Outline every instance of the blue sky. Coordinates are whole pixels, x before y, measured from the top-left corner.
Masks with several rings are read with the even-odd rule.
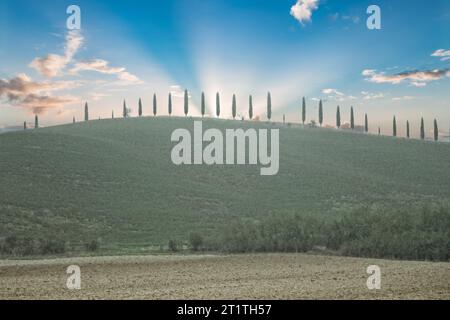
[[[89,101],[91,117],[110,117],[112,109],[119,116],[124,98],[136,115],[139,96],[144,100],[144,113],[150,114],[153,93],[157,93],[159,114],[167,114],[167,93],[173,92],[176,114],[182,114],[181,92],[186,87],[191,95],[192,114],[197,114],[201,91],[205,91],[208,107],[214,107],[215,92],[220,91],[225,118],[230,116],[232,95],[236,93],[239,113],[246,117],[248,96],[252,93],[257,114],[264,118],[267,90],[272,93],[274,120],[280,120],[285,113],[289,121],[299,122],[301,96],[307,96],[308,120],[317,120],[318,99],[324,99],[325,124],[333,125],[337,105],[341,106],[343,120],[347,119],[350,107],[355,106],[357,123],[363,123],[364,113],[368,114],[372,132],[379,126],[388,133],[395,114],[401,131],[407,119],[411,122],[415,133],[422,115],[431,130],[432,120],[437,117],[442,133],[448,135],[450,117],[450,2],[445,0],[425,1],[282,0],[264,1],[258,0],[110,1],[44,1],[2,0],[0,8],[0,126],[10,126],[33,120],[33,113],[39,113],[43,126],[71,121],[73,116],[81,120],[84,101]],[[72,32],[66,29],[66,7],[76,3],[81,9],[81,32]],[[381,30],[369,30],[366,25],[367,6],[377,4],[381,10]]]

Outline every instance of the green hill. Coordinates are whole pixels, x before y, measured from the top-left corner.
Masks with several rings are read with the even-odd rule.
[[[359,134],[328,129],[319,129],[252,122],[204,119],[203,128],[280,128],[280,172],[274,176],[260,176],[260,166],[208,166],[204,165],[176,166],[170,161],[170,153],[174,143],[170,142],[171,131],[182,127],[193,130],[193,118],[137,118],[94,121],[4,134],[0,135],[0,236],[49,237],[61,238],[73,245],[92,239],[101,239],[102,246],[114,250],[155,246],[167,243],[168,239],[184,240],[192,230],[213,238],[219,228],[231,221],[244,217],[260,219],[267,215],[310,214],[331,218],[338,212],[347,211],[362,205],[399,208],[435,203],[450,203],[450,144]]]

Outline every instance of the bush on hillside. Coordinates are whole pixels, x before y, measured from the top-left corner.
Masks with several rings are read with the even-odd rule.
[[[215,245],[215,249],[230,252],[305,252],[311,250],[316,246],[322,246],[344,255],[365,257],[422,260],[433,260],[448,261],[450,257],[450,210],[446,208],[433,208],[425,207],[421,212],[407,211],[376,211],[365,207],[341,215],[331,222],[315,217],[294,215],[271,217],[260,221],[250,220],[244,220],[233,222],[222,230],[220,239]]]
[[[203,243],[203,238],[200,234],[196,233],[191,233],[189,237],[189,241],[190,247],[193,251],[197,251],[202,247]]]

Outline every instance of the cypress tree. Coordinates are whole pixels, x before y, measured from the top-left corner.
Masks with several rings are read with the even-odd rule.
[[[253,116],[253,108],[252,99],[252,95],[250,95],[249,98],[249,119],[252,120]]]
[[[340,108],[341,107],[337,106],[336,117],[336,125],[338,129],[340,128],[341,124]]]
[[[271,108],[272,110],[271,101],[271,96],[270,92],[268,92],[267,99],[267,117],[270,122],[271,118],[272,112]]]
[[[206,107],[205,98],[204,92],[202,92],[201,101],[201,112],[203,118],[204,116],[206,111]]]
[[[39,122],[38,115],[35,115],[35,129],[39,128]]]
[[[306,102],[305,97],[303,97],[302,102],[302,123],[304,124],[306,120]]]
[[[365,115],[365,131],[367,134],[368,130],[368,117],[366,113]]]
[[[406,134],[407,138],[410,138],[410,128],[409,121],[407,121],[406,126]]]
[[[112,114],[111,115],[112,119],[114,119],[114,110],[112,110]]]
[[[219,117],[220,115],[220,97],[218,91],[216,94],[216,116]]]
[[[434,119],[434,140],[437,141],[438,141],[438,126],[437,121],[438,120]]]
[[[424,123],[423,116],[421,119],[420,134],[421,139],[424,140],[425,138],[425,132]]]
[[[397,127],[396,122],[396,118],[394,115],[393,120],[393,136],[396,137],[397,135]]]
[[[142,115],[142,103],[141,98],[139,98],[138,109],[138,114],[140,118]]]
[[[73,118],[73,123],[74,125],[76,121],[74,115]]]
[[[232,106],[232,114],[234,120],[236,116],[236,98],[234,94],[233,93]]]
[[[153,115],[156,116],[157,112],[157,103],[156,94],[154,94],[153,99]]]
[[[355,127],[354,120],[354,111],[352,106],[351,109],[351,113],[350,120],[350,124],[352,131]]]
[[[24,130],[28,129],[27,128],[27,125],[25,120],[23,126]]]
[[[322,126],[323,120],[323,109],[322,100],[320,100],[319,103],[319,125]]]
[[[128,116],[128,112],[126,104],[126,102],[124,99],[123,106],[123,118],[127,118]]]
[[[189,91],[185,90],[184,95],[184,112],[185,116],[187,116],[189,107],[189,101],[188,92]]]
[[[88,121],[89,119],[89,114],[88,105],[86,101],[85,106],[85,121]]]
[[[381,133],[381,130],[379,126],[378,128],[378,135],[382,134]]]
[[[172,113],[172,100],[171,93],[169,93],[168,100],[168,113],[170,117]]]
[[[285,114],[283,114],[283,124],[285,124]]]

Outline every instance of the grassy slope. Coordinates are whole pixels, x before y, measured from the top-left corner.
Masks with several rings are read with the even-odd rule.
[[[11,234],[38,237],[56,236],[74,242],[100,238],[104,247],[134,247],[166,243],[169,238],[186,239],[190,231],[195,230],[211,236],[222,223],[237,217],[259,217],[271,213],[282,214],[290,212],[308,213],[332,217],[335,212],[364,204],[400,207],[437,201],[450,202],[450,144],[444,144],[347,133],[333,130],[292,127],[280,127],[280,173],[275,176],[259,176],[259,166],[174,166],[170,160],[170,152],[173,145],[170,141],[171,132],[178,127],[193,128],[193,119],[173,118],[134,118],[130,119],[104,120],[0,135],[0,236]],[[220,120],[204,120],[204,128],[275,127],[267,124]]]

